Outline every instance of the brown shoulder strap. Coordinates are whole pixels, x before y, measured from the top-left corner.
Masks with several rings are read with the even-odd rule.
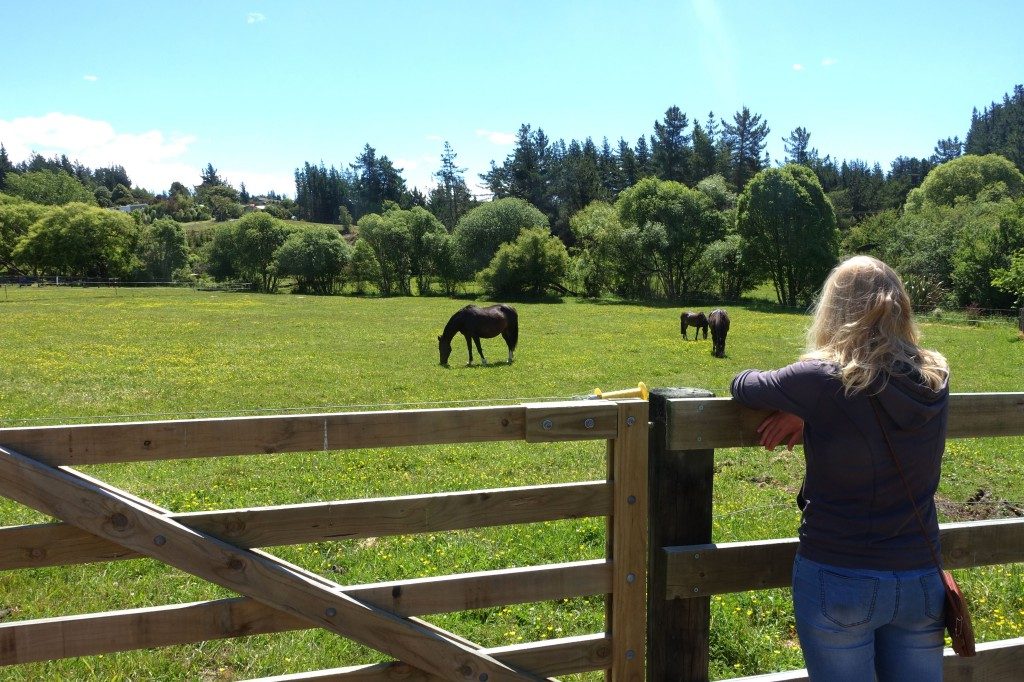
[[[913,497],[913,495],[904,473],[895,452],[888,434],[883,424],[881,416],[877,397],[873,396],[868,396],[877,421],[893,461],[902,481],[922,533],[928,545],[933,561],[938,569],[942,572],[942,565],[937,556],[933,545],[929,537],[921,516]]]

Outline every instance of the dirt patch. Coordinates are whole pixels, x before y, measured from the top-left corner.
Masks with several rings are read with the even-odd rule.
[[[937,509],[940,514],[955,522],[981,520],[1014,517],[1024,517],[1024,507],[1016,503],[999,498],[993,497],[990,491],[980,488],[964,502],[959,502],[937,495],[935,499]]]

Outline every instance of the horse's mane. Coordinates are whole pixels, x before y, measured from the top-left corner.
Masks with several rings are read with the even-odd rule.
[[[450,339],[458,333],[459,329],[459,325],[461,318],[465,315],[467,310],[471,306],[466,306],[453,314],[446,324],[442,333],[442,339]]]

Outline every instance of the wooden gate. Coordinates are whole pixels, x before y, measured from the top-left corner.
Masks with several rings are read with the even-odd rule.
[[[0,570],[147,556],[234,591],[245,598],[112,613],[0,624],[0,665],[306,627],[320,627],[385,653],[397,662],[335,671],[336,679],[385,679],[400,665],[411,678],[490,682],[545,679],[550,675],[605,669],[611,680],[644,679],[646,618],[647,402],[590,400],[516,406],[241,418],[28,428],[0,429],[0,493],[64,522],[0,529]],[[278,508],[177,515],[71,468],[89,464],[232,455],[511,440],[537,442],[607,439],[607,481]],[[418,532],[581,517],[608,516],[607,559],[450,577],[422,583],[346,587],[259,550],[255,547],[330,539],[344,526],[360,534]],[[605,633],[490,651],[419,619],[415,615],[522,601],[564,598],[584,594],[608,594]],[[392,528],[380,528],[383,510],[391,511]]]

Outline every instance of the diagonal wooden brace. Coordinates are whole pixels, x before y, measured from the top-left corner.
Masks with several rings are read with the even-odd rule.
[[[442,630],[401,617],[345,595],[337,584],[262,552],[238,548],[211,535],[188,528],[167,517],[159,507],[74,471],[52,467],[0,446],[0,488],[10,498],[104,538],[368,646],[440,678],[457,682],[504,682],[545,679],[527,672],[517,671]]]

